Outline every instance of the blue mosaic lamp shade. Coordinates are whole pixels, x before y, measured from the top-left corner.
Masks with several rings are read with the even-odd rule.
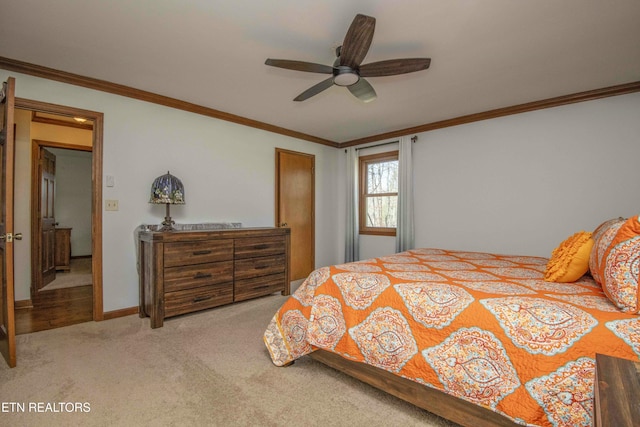
[[[149,203],[158,204],[185,204],[184,195],[184,187],[181,180],[167,172],[167,174],[160,176],[154,180],[151,189],[151,195]]]
[[[175,221],[173,221],[170,215],[170,205],[175,204],[185,204],[184,195],[184,187],[182,183],[179,179],[167,172],[168,173],[155,179],[152,185],[149,203],[156,204],[166,204],[166,214],[160,231],[175,231],[174,227]]]

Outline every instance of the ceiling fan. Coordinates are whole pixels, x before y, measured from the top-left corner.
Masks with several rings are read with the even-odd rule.
[[[303,101],[327,89],[333,85],[347,87],[352,94],[363,102],[369,102],[376,98],[376,91],[363,77],[375,77],[388,76],[409,73],[427,69],[431,62],[430,58],[408,58],[387,60],[361,65],[371,45],[375,27],[375,18],[358,13],[350,25],[342,45],[336,48],[336,60],[332,66],[293,60],[275,59],[266,59],[265,64],[271,66],[299,71],[326,74],[331,74],[332,76],[306,90],[296,97],[293,101]]]

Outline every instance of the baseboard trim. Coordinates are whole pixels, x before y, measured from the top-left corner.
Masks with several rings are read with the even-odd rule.
[[[20,309],[33,308],[33,303],[31,299],[27,299],[29,300],[16,300],[14,303],[14,309]]]
[[[103,313],[103,320],[108,320],[135,314],[138,314],[138,308],[137,306],[135,307],[131,307],[112,311],[106,312]]]

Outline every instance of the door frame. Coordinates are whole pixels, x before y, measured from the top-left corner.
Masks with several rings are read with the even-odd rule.
[[[15,97],[15,108],[19,109],[73,117],[79,116],[93,121],[92,146],[92,214],[92,271],[93,293],[93,321],[99,321],[104,320],[103,302],[102,261],[102,187],[103,165],[103,143],[104,113],[98,112]],[[37,243],[33,243],[34,236],[32,232],[31,252],[33,258]],[[31,268],[32,274],[31,290],[35,287],[33,283],[34,277],[33,266],[35,265],[32,258]],[[60,144],[58,148],[70,148],[70,144]],[[32,222],[34,221],[33,214],[33,200],[32,203]],[[32,170],[31,176],[32,184],[34,171]]]
[[[42,259],[42,254],[40,236],[42,232],[40,217],[42,190],[40,183],[41,177],[40,165],[42,148],[57,148],[74,150],[78,151],[93,152],[92,147],[74,144],[63,143],[52,141],[33,139],[31,141],[31,244],[31,292],[32,298],[42,287],[42,275],[41,271]]]

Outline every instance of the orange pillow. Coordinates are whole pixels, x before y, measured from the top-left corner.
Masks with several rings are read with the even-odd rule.
[[[544,279],[545,281],[560,282],[574,282],[581,278],[589,269],[589,257],[594,244],[592,233],[583,231],[574,234],[562,242],[557,248],[553,250],[552,255],[547,264]]]
[[[640,224],[638,214],[625,222],[621,225],[605,250],[601,259],[601,285],[608,298],[623,312],[640,313]]]

